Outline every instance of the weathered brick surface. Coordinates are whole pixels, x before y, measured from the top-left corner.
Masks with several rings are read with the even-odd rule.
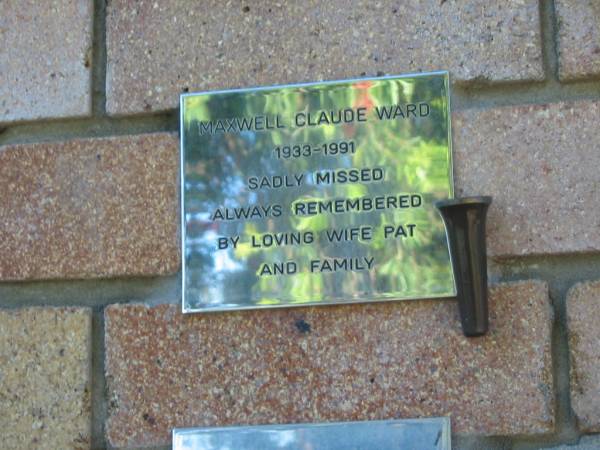
[[[546,285],[536,281],[500,285],[491,289],[491,331],[486,337],[471,339],[463,338],[454,301],[421,301],[380,304],[205,314],[182,316],[179,305],[116,305],[106,308],[106,373],[109,390],[108,441],[115,446],[166,445],[173,427],[359,420],[388,418],[451,415],[453,431],[460,433],[495,434],[545,433],[553,430],[553,402],[550,348],[551,314]]]
[[[33,0],[2,0],[0,4],[0,123],[21,120],[87,115],[90,111],[91,101],[91,43],[93,4],[92,0],[71,0],[44,2]]]
[[[596,0],[555,0],[555,8],[557,17],[558,29],[559,77],[563,80],[570,80],[600,75],[600,3]]]
[[[0,280],[103,277],[127,275],[151,275],[175,272],[179,266],[178,213],[178,145],[176,136],[169,134],[150,134],[145,135],[100,139],[74,140],[65,142],[7,146],[0,148]]]
[[[341,79],[381,73],[392,74],[414,71],[449,69],[455,81],[506,81],[541,79],[543,75],[541,56],[538,2],[534,0],[490,2],[484,0],[399,2],[389,0],[373,3],[349,0],[289,2],[224,2],[213,0],[191,4],[184,0],[166,2],[113,0],[107,6],[108,69],[107,76],[107,109],[114,114],[166,109],[177,106],[178,94],[185,90],[194,91],[329,79]]]
[[[600,178],[597,173],[600,161],[600,102],[582,101],[538,106],[505,107],[486,110],[475,109],[453,114],[455,184],[457,195],[492,195],[494,199],[488,217],[489,254],[498,256],[505,255],[600,251],[600,212],[596,206],[600,192]]]
[[[90,310],[83,308],[29,308],[17,310],[0,310],[0,447],[4,449],[81,449],[90,448],[91,407],[90,402],[90,347],[91,317]]]
[[[578,284],[569,291],[568,297],[567,310],[569,338],[569,345],[571,357],[571,403],[578,420],[579,427],[586,431],[600,431],[600,325],[598,321],[600,314],[600,281]]]

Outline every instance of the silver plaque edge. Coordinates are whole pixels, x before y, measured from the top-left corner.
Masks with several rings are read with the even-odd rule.
[[[343,300],[337,299],[333,301],[321,302],[312,302],[293,304],[249,306],[243,307],[217,307],[209,309],[186,308],[185,301],[186,283],[185,271],[186,267],[185,260],[185,248],[186,234],[184,200],[185,187],[184,182],[184,150],[185,146],[184,137],[184,99],[190,96],[253,92],[287,88],[295,88],[341,84],[365,81],[410,78],[438,75],[444,76],[444,80],[448,104],[448,165],[450,185],[449,197],[454,199],[454,184],[453,155],[451,121],[451,110],[450,75],[448,70],[412,73],[399,75],[389,75],[378,77],[369,77],[274,85],[195,92],[180,94],[179,120],[180,146],[180,199],[179,204],[181,213],[181,262],[182,266],[181,289],[181,310],[183,314],[266,309],[338,305],[374,302],[402,301],[452,298],[456,296],[456,289],[454,280],[454,295],[445,295],[421,297],[359,299],[355,300]],[[452,265],[452,275],[455,269]],[[450,252],[449,242],[448,251]]]
[[[309,301],[301,303],[294,303],[274,304],[262,305],[240,306],[221,306],[208,308],[204,307],[202,309],[186,308],[182,300],[182,313],[186,314],[195,313],[211,313],[216,312],[257,310],[289,308],[344,305],[374,303],[378,303],[421,300],[450,299],[455,298],[456,292],[452,295],[430,295],[426,297],[404,297],[390,296],[390,298],[380,297],[371,297],[353,300],[349,300],[342,298],[336,298],[326,301]]]
[[[184,93],[180,94],[180,107],[183,103],[183,99],[189,96],[208,95],[255,92],[266,91],[275,89],[294,88],[298,88],[351,83],[366,81],[386,80],[432,76],[437,75],[441,75],[445,76],[447,90],[449,87],[449,70],[440,70],[438,71],[422,72],[397,75],[388,75],[377,77],[367,77],[344,79],[283,84],[279,85],[258,86],[245,88],[239,88],[216,90],[194,92]],[[180,121],[180,130],[184,129]],[[181,112],[180,119],[183,117]]]
[[[186,225],[184,204],[185,192],[185,180],[184,173],[185,169],[184,158],[184,150],[185,146],[184,139],[184,122],[183,118],[184,112],[184,96],[180,95],[180,102],[179,113],[180,119],[180,172],[179,174],[180,178],[179,182],[180,186],[180,215],[181,257],[181,269],[182,273],[181,282],[182,289],[181,290],[181,299],[182,313],[187,313],[185,306],[186,278],[185,246],[186,240]]]
[[[174,447],[177,436],[206,430],[217,431],[224,431],[231,430],[244,431],[265,429],[278,430],[292,430],[310,427],[311,428],[324,427],[342,425],[365,424],[365,423],[382,424],[390,423],[405,424],[439,422],[442,429],[442,440],[446,449],[451,450],[451,421],[449,416],[441,416],[437,417],[414,418],[406,419],[387,419],[368,421],[330,422],[306,423],[276,424],[251,425],[212,427],[197,427],[175,428],[172,431],[172,440],[173,450],[178,450]]]

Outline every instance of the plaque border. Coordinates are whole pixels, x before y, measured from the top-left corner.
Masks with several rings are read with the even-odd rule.
[[[325,301],[306,303],[276,304],[227,307],[215,307],[208,309],[190,309],[185,306],[186,279],[185,248],[186,235],[184,201],[185,190],[184,177],[184,109],[183,104],[186,97],[195,96],[266,91],[276,89],[310,87],[383,80],[424,77],[435,75],[441,75],[445,77],[448,105],[448,157],[450,189],[449,199],[455,198],[451,110],[450,74],[448,70],[433,71],[381,76],[294,83],[275,85],[260,86],[192,92],[180,93],[179,109],[180,161],[180,199],[179,204],[180,208],[181,244],[181,310],[183,314],[221,312],[247,310],[262,310],[266,309],[358,304],[387,302],[394,301],[408,301],[422,299],[435,299],[452,298],[456,296],[456,282],[454,281],[454,291],[452,295],[431,295],[427,297],[418,297],[413,299],[392,297],[367,300]],[[454,279],[454,266],[450,257],[451,272]],[[450,255],[450,247],[447,239],[448,250]]]
[[[451,431],[451,420],[449,416],[440,416],[438,417],[410,418],[404,419],[387,419],[366,421],[330,422],[303,423],[283,424],[246,425],[234,426],[196,427],[176,428],[172,429],[172,445],[174,450],[178,449],[174,447],[176,436],[179,435],[196,432],[200,430],[226,431],[228,430],[233,431],[268,430],[292,430],[306,428],[312,428],[334,426],[346,426],[356,424],[395,424],[399,425],[429,422],[439,422],[441,427],[442,433],[440,438],[443,448],[447,450],[451,450],[452,446]]]

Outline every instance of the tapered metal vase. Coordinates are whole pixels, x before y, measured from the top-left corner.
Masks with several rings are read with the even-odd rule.
[[[451,255],[462,327],[465,336],[472,337],[484,335],[488,330],[489,325],[488,314],[488,295],[487,280],[486,235],[485,228],[487,210],[493,199],[488,196],[479,196],[444,200],[436,202],[436,207],[440,212],[445,224]]]

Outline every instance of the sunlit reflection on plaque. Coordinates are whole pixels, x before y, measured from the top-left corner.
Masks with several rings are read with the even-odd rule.
[[[329,450],[350,449],[373,450],[451,450],[450,423],[448,418],[436,418],[357,422],[284,425],[244,426],[240,427],[177,429],[173,430],[173,450],[301,450],[310,449]]]
[[[454,295],[453,277],[443,223],[433,205],[436,200],[453,197],[448,81],[448,74],[441,73],[182,95],[181,102],[181,133],[183,261],[183,311],[187,312],[442,297]]]

